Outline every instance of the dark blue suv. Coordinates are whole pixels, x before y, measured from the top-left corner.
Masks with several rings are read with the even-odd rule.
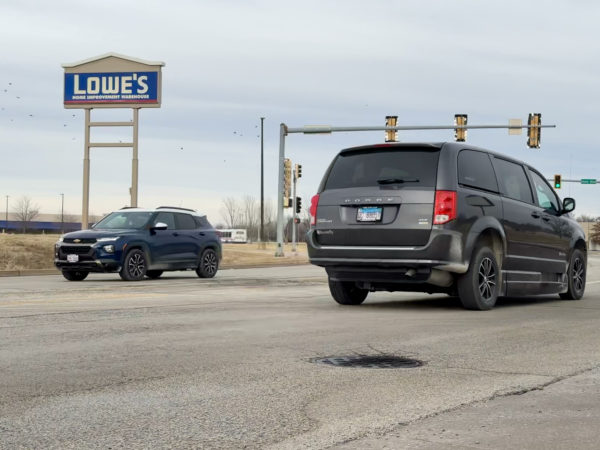
[[[66,234],[59,239],[55,246],[55,266],[61,270],[64,277],[71,281],[80,281],[86,278],[89,272],[118,272],[123,280],[138,281],[145,277],[158,278],[164,271],[193,270],[202,278],[213,278],[217,272],[222,255],[221,242],[215,230],[204,215],[200,215],[194,210],[172,207],[160,207],[154,210],[138,208],[124,208],[108,215],[89,229]]]

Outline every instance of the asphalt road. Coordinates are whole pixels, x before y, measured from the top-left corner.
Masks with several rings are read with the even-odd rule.
[[[582,301],[562,301],[556,296],[533,299],[501,299],[495,310],[484,312],[465,311],[453,297],[403,293],[374,293],[360,307],[340,307],[330,298],[323,269],[306,266],[221,271],[214,280],[200,280],[192,273],[168,274],[161,279],[127,284],[114,275],[92,275],[84,282],[68,282],[59,276],[0,278],[0,448],[347,448],[597,448],[600,437],[597,421],[600,411],[600,259],[591,258],[586,295]],[[314,363],[315,358],[389,354],[420,359],[425,365],[408,369],[345,368]]]

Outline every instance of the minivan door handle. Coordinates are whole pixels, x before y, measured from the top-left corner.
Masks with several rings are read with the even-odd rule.
[[[551,219],[549,215],[544,215],[543,217],[542,215],[542,220],[546,221],[544,222],[549,222]]]
[[[531,213],[531,215],[532,217],[537,219],[538,218],[542,217],[541,216],[538,212],[535,211]]]

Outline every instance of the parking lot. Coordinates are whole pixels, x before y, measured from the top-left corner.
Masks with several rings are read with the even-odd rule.
[[[68,282],[60,276],[14,277],[0,279],[0,448],[239,448],[244,447],[307,448],[596,448],[600,433],[596,425],[600,387],[600,258],[591,256],[586,295],[582,301],[562,301],[556,296],[533,299],[500,299],[495,309],[487,312],[464,311],[458,300],[444,295],[400,293],[372,293],[361,307],[340,307],[330,297],[323,269],[310,266],[223,270],[213,279],[201,280],[193,273],[169,273],[159,280],[125,283],[115,275],[91,275],[85,282]],[[319,358],[388,355],[417,359],[423,366],[397,369],[341,367],[318,363]]]

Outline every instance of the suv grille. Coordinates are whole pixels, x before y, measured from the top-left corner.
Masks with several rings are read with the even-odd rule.
[[[78,240],[77,244],[92,244],[97,242],[96,238],[82,238],[80,239],[76,239]],[[74,238],[65,238],[63,242],[66,243],[76,243],[73,241],[77,240]]]
[[[66,255],[70,254],[85,255],[93,256],[89,253],[91,253],[91,247],[87,245],[82,245],[84,246],[61,246],[60,249],[60,253],[62,257],[61,259],[66,259]]]

